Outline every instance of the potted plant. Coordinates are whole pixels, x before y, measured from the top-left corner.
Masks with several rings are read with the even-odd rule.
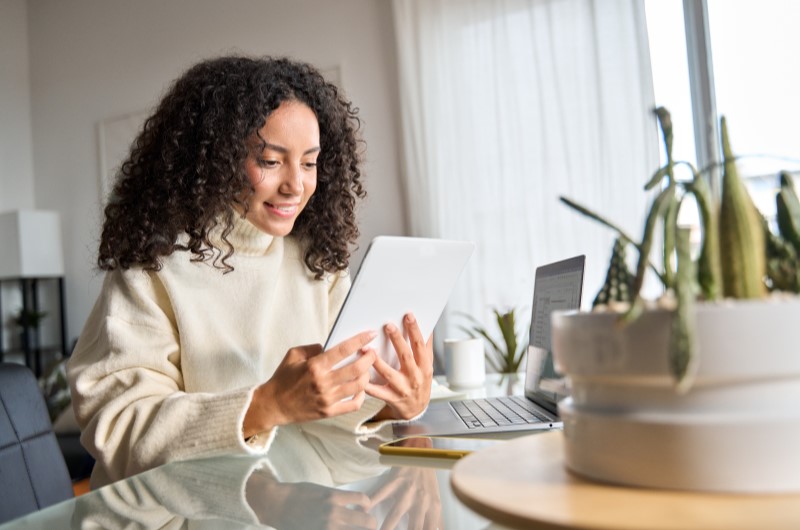
[[[20,309],[14,317],[14,323],[21,328],[20,333],[22,346],[26,347],[30,350],[34,350],[38,348],[38,331],[41,321],[47,316],[46,312],[28,310],[24,309]]]
[[[557,369],[569,378],[573,396],[558,405],[564,422],[565,464],[576,473],[599,480],[635,486],[730,492],[800,492],[800,409],[800,297],[800,207],[790,174],[783,174],[777,198],[779,231],[775,234],[757,211],[737,172],[724,117],[721,121],[723,163],[722,196],[718,202],[695,167],[672,159],[672,129],[669,113],[661,107],[656,111],[668,158],[645,186],[658,191],[647,216],[641,240],[637,241],[607,219],[563,197],[562,202],[619,232],[606,282],[597,300],[598,309],[590,313],[555,313],[552,320],[553,350]],[[694,197],[700,214],[702,241],[697,257],[693,256],[688,229],[678,226],[678,210],[689,197]],[[666,292],[658,301],[646,302],[640,292],[647,270],[655,272]],[[623,250],[632,247],[639,253],[635,272],[628,271]],[[658,265],[651,263],[654,235],[658,227],[662,228]],[[680,166],[690,169],[692,179],[679,182],[674,171]]]
[[[500,335],[499,339],[476,319],[469,315],[464,315],[470,322],[470,326],[460,326],[463,331],[473,338],[483,338],[489,346],[485,350],[486,364],[495,372],[506,374],[516,374],[521,368],[527,346],[526,339],[518,334],[517,327],[516,310],[513,308],[503,311],[494,308],[493,312]]]

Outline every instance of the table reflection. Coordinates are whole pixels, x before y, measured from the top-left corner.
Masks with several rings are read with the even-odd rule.
[[[429,529],[443,528],[439,478],[435,469],[420,467],[388,467],[382,464],[375,446],[391,436],[389,429],[370,439],[359,439],[338,429],[314,423],[281,428],[267,457],[223,456],[169,464],[103,488],[76,500],[71,518],[72,528],[233,528],[271,527],[278,529],[355,528],[375,529],[412,528]]]

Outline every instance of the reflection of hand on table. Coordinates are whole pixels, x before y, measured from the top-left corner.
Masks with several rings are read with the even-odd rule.
[[[370,513],[380,505],[388,510],[380,530],[388,530],[396,528],[404,515],[408,514],[407,529],[432,529],[443,528],[438,482],[435,470],[421,468],[401,467],[391,469],[384,477],[383,483],[370,495],[371,503]],[[413,441],[418,447],[432,447],[431,441],[425,437]]]
[[[363,493],[340,490],[306,482],[290,483],[280,483],[267,473],[256,471],[249,477],[246,487],[246,496],[248,503],[262,524],[271,526],[279,530],[290,529],[347,529],[354,528],[374,529],[378,526],[375,518],[366,511],[370,504],[370,499]]]

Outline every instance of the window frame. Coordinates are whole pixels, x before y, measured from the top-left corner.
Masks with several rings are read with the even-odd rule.
[[[685,32],[694,133],[698,169],[709,168],[708,179],[713,194],[719,196],[721,192],[721,176],[719,168],[721,163],[719,126],[717,118],[713,65],[707,0],[683,0],[684,26]]]

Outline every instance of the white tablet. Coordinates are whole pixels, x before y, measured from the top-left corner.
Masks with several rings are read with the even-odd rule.
[[[394,348],[382,329],[385,324],[391,323],[404,330],[402,319],[406,313],[412,312],[415,316],[423,336],[426,340],[431,334],[446,304],[458,277],[476,248],[474,242],[408,237],[378,236],[371,242],[325,345],[325,350],[363,331],[376,330],[379,334],[370,344],[382,359],[395,368],[399,368],[399,362]],[[356,353],[335,365],[339,367],[357,359]],[[382,381],[373,370],[371,380]]]

